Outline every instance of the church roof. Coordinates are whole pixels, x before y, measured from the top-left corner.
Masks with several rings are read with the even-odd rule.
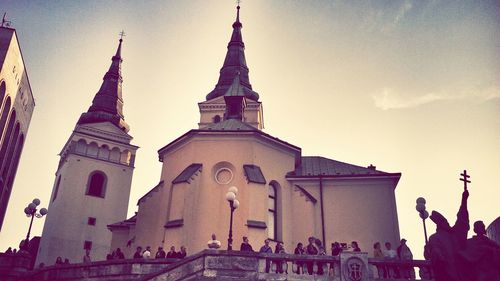
[[[220,96],[226,95],[233,82],[237,76],[241,76],[238,81],[241,86],[241,89],[244,94],[244,96],[255,101],[258,101],[259,97],[258,93],[252,90],[252,87],[249,80],[249,69],[247,66],[244,51],[245,46],[242,37],[241,28],[242,30],[242,25],[239,19],[239,12],[240,8],[238,5],[237,10],[237,14],[236,21],[232,24],[233,32],[229,43],[227,47],[227,53],[222,68],[221,68],[218,82],[214,89],[206,96],[206,100],[210,100]]]
[[[103,81],[99,90],[96,94],[88,111],[82,114],[77,124],[97,123],[104,122],[110,122],[126,132],[129,132],[129,126],[124,120],[123,110],[122,89],[121,62],[122,62],[121,53],[122,39],[120,39],[116,53],[112,58],[112,62],[109,69],[103,77]]]
[[[194,174],[201,170],[202,166],[202,164],[200,163],[193,163],[184,169],[172,182],[174,184],[185,182],[189,182],[189,181]]]
[[[228,119],[217,123],[213,123],[203,128],[202,130],[218,130],[237,131],[258,131],[256,128],[248,124],[236,119]]]
[[[236,119],[230,119],[217,123],[213,123],[201,129],[192,129],[158,150],[159,158],[160,162],[164,161],[163,160],[162,156],[165,151],[167,151],[190,138],[195,135],[200,134],[204,134],[212,132],[217,134],[222,133],[241,133],[247,135],[255,135],[262,138],[279,144],[291,150],[295,153],[297,161],[300,160],[301,148],[275,137],[263,132],[248,124]]]
[[[136,224],[137,214],[135,214],[135,215],[126,220],[115,223],[106,226],[109,228],[128,228],[131,226]]]
[[[371,176],[401,176],[401,173],[389,173],[377,170],[371,165],[368,167],[363,167],[338,161],[318,156],[303,156],[301,159],[301,163],[294,171],[287,173],[287,178],[300,177],[317,177],[321,176],[330,177],[348,177]]]

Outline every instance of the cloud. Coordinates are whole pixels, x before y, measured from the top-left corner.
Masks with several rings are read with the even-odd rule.
[[[482,90],[472,90],[465,92],[458,93],[454,91],[435,93],[428,93],[421,95],[410,96],[399,93],[389,88],[385,88],[378,92],[372,95],[375,106],[383,110],[396,109],[411,108],[416,107],[438,101],[451,100],[462,100],[469,99],[478,102],[485,102],[500,99],[500,89],[497,87],[489,87]]]
[[[377,30],[384,33],[388,33],[393,31],[397,26],[400,21],[404,19],[413,6],[412,2],[409,0],[407,0],[400,4],[402,5],[387,7],[385,6],[381,7],[371,8],[367,10],[364,14],[362,22],[360,24],[361,29],[370,31]]]
[[[408,0],[401,5],[393,21],[393,23],[394,25],[398,23],[400,20],[404,18],[404,17],[407,13],[412,7],[413,6],[411,2]]]

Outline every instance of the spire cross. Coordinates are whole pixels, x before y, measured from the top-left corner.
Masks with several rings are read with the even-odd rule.
[[[459,174],[463,177],[459,180],[464,182],[464,190],[467,190],[467,183],[471,183],[471,181],[467,179],[470,178],[470,175],[467,175],[467,171],[465,169],[462,174]]]
[[[241,0],[236,0],[237,6],[240,6]]]
[[[0,27],[10,27],[11,23],[11,21],[6,20],[6,12],[4,12],[4,13]]]
[[[123,40],[121,39],[125,36],[125,32],[123,30],[119,33],[120,37],[120,40]]]

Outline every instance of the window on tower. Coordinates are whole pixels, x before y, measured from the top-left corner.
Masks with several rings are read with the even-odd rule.
[[[213,123],[217,123],[221,122],[221,117],[219,115],[215,115],[213,119]]]
[[[86,195],[94,196],[103,198],[105,197],[106,187],[106,183],[107,181],[106,176],[103,172],[99,171],[95,171],[90,174],[88,182],[87,187]]]
[[[92,241],[86,241],[88,240],[84,241],[84,247],[83,245],[84,250],[91,250],[92,248]]]

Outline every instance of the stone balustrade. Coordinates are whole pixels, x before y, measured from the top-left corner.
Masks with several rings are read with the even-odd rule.
[[[205,280],[249,281],[272,280],[323,280],[340,281],[411,280],[433,280],[429,261],[422,260],[400,261],[368,258],[367,253],[359,253],[345,252],[338,257],[279,254],[264,254],[248,252],[205,250],[182,260],[170,259],[130,259],[93,262],[88,264],[75,264],[56,266],[50,266],[28,272],[22,265],[22,259],[28,265],[30,260],[23,256],[19,256],[19,261],[15,261],[19,255],[9,255],[9,264],[19,264],[18,270],[13,271],[16,278],[12,279],[3,278],[7,272],[0,267],[0,280],[13,280],[68,281],[145,280],[164,281]],[[6,256],[3,253],[0,257],[0,265]]]

